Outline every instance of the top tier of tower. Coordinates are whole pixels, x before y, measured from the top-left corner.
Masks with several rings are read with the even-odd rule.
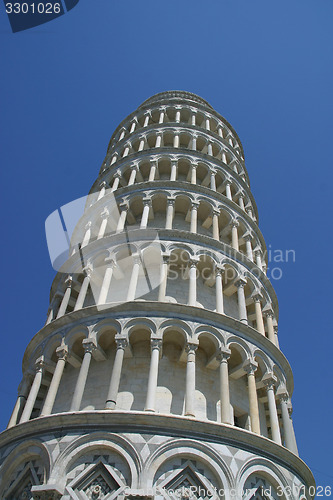
[[[209,161],[217,167],[225,167],[240,181],[243,188],[248,191],[250,186],[249,179],[245,166],[243,149],[240,140],[232,126],[203,99],[189,92],[175,91],[170,91],[157,94],[147,100],[121,122],[112,136],[108,147],[107,154],[99,174],[99,180],[107,171],[117,168],[123,158],[149,150],[155,154],[162,154],[166,149],[179,150],[185,154],[196,155],[198,160],[209,157]]]

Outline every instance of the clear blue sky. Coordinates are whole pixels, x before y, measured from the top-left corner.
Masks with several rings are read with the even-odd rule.
[[[1,406],[0,428],[5,428],[16,398],[17,386],[21,379],[21,361],[26,345],[45,322],[50,287],[54,274],[48,256],[44,233],[44,221],[49,214],[60,206],[86,194],[98,173],[110,138],[118,123],[148,97],[163,90],[180,89],[197,93],[213,105],[236,128],[244,147],[247,167],[260,215],[260,227],[268,245],[275,249],[295,249],[297,262],[283,265],[283,279],[274,282],[280,305],[280,344],[294,371],[295,385],[293,400],[295,429],[301,456],[312,469],[318,485],[332,485],[332,308],[332,142],[333,36],[332,23],[333,1],[214,0],[146,1],[80,0],[78,6],[64,16],[40,27],[16,34],[11,33],[2,2],[0,6],[1,88],[2,232],[3,236],[1,273],[3,306],[0,375]]]

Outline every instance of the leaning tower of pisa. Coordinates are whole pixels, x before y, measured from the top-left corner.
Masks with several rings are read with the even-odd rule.
[[[291,417],[292,371],[278,344],[278,302],[267,275],[266,245],[258,226],[258,211],[251,192],[241,143],[232,126],[203,99],[189,92],[161,92],[147,100],[119,124],[112,137],[101,169],[87,199],[82,214],[71,233],[70,245],[53,259],[58,271],[51,288],[50,305],[45,326],[31,339],[23,358],[23,377],[8,428],[0,434],[0,498],[6,500],[41,499],[88,500],[135,499],[310,499],[314,494],[313,474],[299,457]],[[72,205],[62,208],[63,219],[68,222]],[[56,233],[58,244],[63,235]]]

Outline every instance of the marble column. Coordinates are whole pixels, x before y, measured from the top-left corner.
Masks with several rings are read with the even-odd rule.
[[[224,150],[222,150],[221,156],[222,158],[222,162],[226,164],[227,164],[227,159],[226,154]]]
[[[156,148],[160,148],[162,144],[162,136],[161,134],[157,134],[156,138],[155,147]]]
[[[150,113],[148,113],[145,115],[145,119],[144,122],[143,127],[147,127],[149,123],[150,115]]]
[[[97,200],[97,201],[101,199],[105,194],[107,184],[104,180],[100,185],[100,189],[99,194]]]
[[[216,266],[215,271],[216,280],[215,284],[216,294],[216,312],[223,314],[224,314],[223,288],[222,277],[224,271],[221,266]]]
[[[227,181],[226,184],[226,195],[228,199],[232,201],[231,185],[231,181]]]
[[[88,266],[82,270],[85,274],[85,275],[84,279],[81,285],[80,291],[75,304],[74,311],[78,310],[83,308],[84,303],[87,293],[91,278],[92,274],[92,267]]]
[[[66,287],[65,293],[64,293],[59,310],[58,309],[57,319],[64,315],[66,312],[67,307],[70,299],[72,287],[72,283],[73,281],[71,276],[68,276],[65,281]]]
[[[276,378],[271,375],[262,379],[266,387],[268,400],[269,416],[271,428],[272,438],[275,442],[281,445],[281,437],[278,417],[275,398],[274,386],[276,382]]]
[[[192,164],[191,167],[191,184],[194,184],[195,185],[197,181],[196,180],[196,176],[197,164]]]
[[[144,150],[144,147],[146,143],[146,138],[147,137],[143,136],[141,138],[140,136],[140,141],[138,149],[138,153],[139,152]]]
[[[171,166],[170,181],[176,181],[177,179],[177,170],[178,164],[177,160],[171,160]]]
[[[105,409],[114,410],[116,406],[116,402],[119,389],[120,380],[121,376],[123,362],[125,349],[127,347],[128,343],[126,339],[122,338],[123,339],[115,339],[116,345],[116,352],[114,360],[108,393],[107,398],[105,405]]]
[[[219,222],[218,218],[220,214],[220,211],[216,209],[213,209],[212,214],[212,222],[213,238],[217,241],[221,240],[220,239],[219,232],[220,234],[219,227]]]
[[[256,265],[260,268],[258,269],[263,270],[262,267],[261,253],[260,250],[255,250],[255,252]]]
[[[140,227],[140,229],[146,229],[148,224],[149,212],[152,205],[152,202],[150,198],[144,198],[143,201],[143,209]]]
[[[141,263],[141,260],[140,255],[136,254],[134,255],[133,256],[133,266],[127,296],[127,302],[129,302],[135,300],[136,291],[139,275]]]
[[[100,216],[102,220],[99,230],[98,234],[97,239],[100,239],[104,237],[108,221],[109,213],[108,209],[105,207],[101,213]]]
[[[159,117],[159,124],[163,124],[165,116],[165,111],[166,111],[165,109],[161,109]]]
[[[247,373],[248,386],[249,406],[251,426],[251,431],[257,434],[260,435],[260,427],[259,412],[257,392],[256,385],[255,376],[255,372],[258,365],[254,361],[250,361],[243,367]]]
[[[242,323],[247,324],[248,324],[247,311],[246,306],[245,293],[244,288],[247,282],[243,279],[239,279],[235,284],[237,288],[238,304],[238,309],[239,319]]]
[[[114,260],[113,259],[109,259],[105,261],[110,263],[109,264],[105,271],[105,272],[101,288],[100,293],[97,304],[100,305],[105,304],[107,301],[108,294],[110,287],[111,282],[114,268],[116,264]]]
[[[151,163],[149,175],[148,182],[151,182],[155,180],[156,173],[157,169],[157,161],[155,160],[151,160],[150,164]]]
[[[213,151],[212,144],[209,140],[207,147],[207,153],[209,156],[213,156]]]
[[[123,157],[127,157],[130,151],[131,145],[130,143],[127,143],[125,146],[123,154]]]
[[[42,356],[36,360],[35,367],[35,374],[34,378],[23,412],[19,423],[27,422],[30,419],[37,397],[40,389],[45,368],[45,362]]]
[[[135,121],[134,119],[131,125],[130,132],[131,133],[133,133],[135,131],[137,124],[136,118]]]
[[[285,447],[291,451],[298,456],[298,452],[293,426],[288,407],[289,399],[287,392],[279,395],[280,404],[282,416],[283,429],[284,433],[284,437]]]
[[[20,419],[25,406],[31,385],[31,376],[24,376],[18,388],[18,397],[12,413],[8,424],[7,428],[11,428],[18,423]]]
[[[155,406],[156,394],[158,375],[158,371],[160,352],[162,345],[162,339],[151,339],[151,357],[149,375],[148,379],[147,394],[145,406],[145,411],[155,411]]]
[[[192,140],[191,149],[195,151],[196,151],[197,147],[197,136],[194,134],[193,133]]]
[[[180,139],[179,132],[178,129],[175,133],[173,141],[173,147],[175,148],[179,148],[180,143]]]
[[[231,223],[231,236],[232,240],[231,243],[233,248],[237,251],[239,251],[238,231],[239,222],[237,220],[233,220]]]
[[[96,349],[96,345],[93,339],[84,339],[82,343],[84,348],[84,355],[82,363],[80,369],[77,381],[72,400],[70,411],[72,412],[79,411],[81,404],[84,392],[89,370],[91,360],[93,351]]]
[[[129,207],[127,203],[122,203],[118,206],[121,210],[117,226],[116,231],[118,233],[123,231],[125,225],[127,214]]]
[[[167,284],[168,269],[169,261],[170,256],[162,254],[162,258],[163,260],[161,265],[160,278],[158,301],[162,302],[165,301]]]
[[[268,337],[271,342],[275,345],[276,345],[276,341],[274,329],[273,320],[274,315],[272,310],[266,310],[265,313],[267,328]]]
[[[200,204],[196,202],[192,202],[191,207],[191,215],[190,230],[191,232],[196,234],[197,232],[197,213],[199,205]]]
[[[91,236],[91,232],[92,222],[90,221],[89,220],[85,226],[85,229],[86,231],[82,241],[81,248],[85,247],[89,243]]]
[[[262,297],[259,293],[255,293],[253,296],[255,307],[256,323],[258,332],[265,336],[265,332],[262,313],[261,304]]]
[[[244,212],[245,210],[244,199],[244,195],[241,193],[239,196],[238,201],[240,207]]]
[[[138,168],[137,169],[137,165],[135,165],[131,167],[131,173],[128,182],[127,186],[133,185],[135,182],[136,177]]]
[[[167,203],[166,220],[166,224],[165,229],[172,229],[173,219],[174,215],[174,211],[175,199],[173,198],[167,198]]]
[[[220,403],[221,421],[222,423],[231,424],[230,403],[229,376],[228,369],[228,360],[230,356],[231,352],[230,350],[225,348],[221,348],[217,358],[220,363]]]
[[[210,189],[214,191],[216,191],[216,172],[215,170],[211,170],[210,173]]]
[[[197,280],[197,267],[198,261],[196,260],[190,260],[189,265],[190,266],[189,271],[189,292],[188,305],[193,306],[195,306],[197,301],[196,278]]]
[[[195,363],[196,357],[195,353],[198,347],[197,345],[193,344],[187,344],[185,349],[187,354],[186,375],[186,382],[185,405],[185,415],[194,417],[195,415],[194,409],[195,393]]]
[[[251,240],[252,239],[251,235],[247,234],[244,239],[245,239],[246,247],[246,252],[247,258],[253,262],[253,254]]]
[[[45,401],[41,412],[41,416],[51,415],[52,411],[59,387],[65,366],[68,353],[68,348],[64,345],[60,345],[56,350],[56,354],[58,357],[58,359],[55,370],[53,374],[51,383],[49,387]]]
[[[46,324],[48,324],[53,320],[54,320],[56,316],[56,312],[62,300],[62,296],[60,292],[58,291],[57,291],[52,300],[51,303],[49,310],[48,318],[47,319]]]

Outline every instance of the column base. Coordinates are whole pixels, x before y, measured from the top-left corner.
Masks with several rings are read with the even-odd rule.
[[[107,400],[109,401],[106,401],[105,405],[105,409],[108,410],[114,410],[116,407],[116,402],[112,400]]]

